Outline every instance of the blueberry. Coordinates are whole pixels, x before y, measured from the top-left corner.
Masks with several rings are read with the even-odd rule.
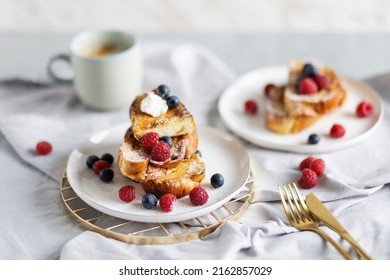
[[[313,134],[309,135],[307,143],[310,144],[317,144],[320,140],[320,136],[317,134]]]
[[[318,71],[316,67],[309,63],[307,64],[305,64],[302,71],[302,75],[305,77],[313,77],[317,75],[318,73]]]
[[[100,159],[103,160],[107,161],[111,166],[112,162],[113,164],[114,158],[111,154],[107,153],[106,153],[102,155]]]
[[[99,160],[99,156],[98,158],[96,155],[92,155],[88,157],[86,161],[86,165],[90,168],[92,168],[95,162]]]
[[[112,181],[112,180],[114,176],[114,174],[113,170],[108,168],[106,168],[102,169],[99,173],[99,176],[102,181],[107,183],[108,182]]]
[[[157,203],[157,198],[154,194],[148,193],[144,195],[142,199],[142,204],[145,208],[150,209],[156,207]]]
[[[164,136],[160,138],[161,141],[166,142],[169,146],[171,149],[173,145],[173,142],[171,138],[172,137],[166,136]]]
[[[201,158],[202,156],[202,155],[201,151],[197,149],[195,153],[199,155]]]
[[[176,96],[169,96],[167,99],[167,104],[170,109],[174,109],[175,108],[179,105],[180,101],[178,97]]]
[[[167,85],[163,84],[162,84],[158,86],[156,90],[158,96],[159,96],[164,99],[168,98],[170,94],[170,89]]]
[[[218,188],[222,186],[223,186],[224,182],[224,178],[221,174],[217,173],[213,175],[212,176],[210,180],[211,184],[214,188]]]

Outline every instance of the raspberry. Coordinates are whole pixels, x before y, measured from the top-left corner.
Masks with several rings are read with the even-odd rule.
[[[93,165],[93,170],[96,175],[99,175],[100,171],[105,168],[109,168],[110,164],[107,162],[103,160],[100,160],[96,161]]]
[[[36,143],[36,153],[40,155],[46,155],[52,152],[52,146],[49,142],[43,141]]]
[[[312,170],[308,168],[306,168],[302,170],[302,175],[298,182],[301,188],[309,189],[313,187],[317,184],[318,180],[317,173]]]
[[[189,197],[191,201],[195,206],[199,206],[205,204],[207,201],[209,197],[207,192],[204,188],[200,187],[194,187],[196,188],[192,189],[189,195]]]
[[[306,168],[310,168],[310,166],[315,159],[312,157],[308,157],[306,158],[300,163],[299,168],[301,171]]]
[[[173,206],[177,199],[175,195],[168,193],[166,194],[164,194],[160,199],[160,206],[163,211],[168,212],[172,211],[173,210]]]
[[[155,132],[150,132],[145,134],[141,137],[140,142],[141,148],[146,152],[150,153],[155,145],[159,142],[159,135]]]
[[[356,109],[356,115],[359,117],[366,117],[372,115],[373,111],[373,107],[372,103],[365,101],[361,101],[363,102],[359,103]]]
[[[323,176],[325,172],[325,163],[323,159],[317,158],[319,159],[315,159],[311,164],[309,168],[314,171],[317,175],[319,177]]]
[[[153,148],[151,152],[151,158],[156,161],[163,162],[170,158],[170,149],[169,145],[165,142],[163,141],[159,141]]]
[[[316,82],[319,89],[320,90],[324,89],[328,89],[330,85],[330,80],[328,76],[322,75],[318,75],[314,77],[315,82]]]
[[[318,87],[315,81],[311,78],[304,78],[299,84],[299,92],[303,94],[312,94],[317,92],[318,91]]]
[[[267,96],[265,97],[270,97],[272,91],[276,90],[277,86],[276,88],[276,85],[271,83],[272,84],[267,84],[264,88],[264,94]]]
[[[257,105],[255,101],[250,99],[251,100],[247,100],[244,105],[244,112],[248,115],[255,115],[257,112]]]
[[[135,187],[132,185],[126,185],[122,187],[121,187],[119,191],[119,197],[122,201],[126,202],[130,202],[134,200],[135,196]]]
[[[345,132],[345,128],[341,125],[339,124],[335,124],[331,127],[330,132],[330,136],[334,138],[340,138],[344,136],[346,131]]]

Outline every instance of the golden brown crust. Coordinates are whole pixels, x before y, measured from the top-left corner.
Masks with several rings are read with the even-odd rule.
[[[300,115],[302,116],[291,116],[287,114],[280,114],[266,110],[265,115],[265,123],[267,128],[277,133],[282,134],[292,134],[297,133],[308,127],[318,120],[321,116],[320,115],[310,116]]]
[[[198,146],[198,137],[196,132],[191,134],[172,138],[173,144],[171,151],[172,157],[168,160],[164,162],[158,162],[150,159],[150,155],[143,151],[138,140],[137,140],[132,133],[131,127],[126,133],[125,139],[119,149],[118,156],[118,163],[120,170],[124,176],[128,177],[137,182],[147,180],[153,166],[161,169],[174,168],[180,165],[183,161],[183,160],[191,158],[195,153]]]
[[[144,94],[137,96],[130,107],[130,117],[132,124],[132,128],[135,138],[139,140],[142,136],[142,135],[152,131],[157,133],[161,136],[168,136],[172,137],[190,134],[196,131],[196,127],[194,119],[191,113],[187,109],[181,101],[176,108],[167,110],[167,113],[157,117],[153,117],[141,111],[140,106],[142,100],[148,94],[144,93]]]
[[[159,197],[167,193],[170,193],[174,195],[178,198],[188,195],[193,188],[199,186],[200,181],[204,179],[205,173],[205,164],[196,153],[191,158],[186,160],[176,168],[167,169],[166,173],[164,176],[154,179],[140,182],[140,184],[146,193],[152,193]]]

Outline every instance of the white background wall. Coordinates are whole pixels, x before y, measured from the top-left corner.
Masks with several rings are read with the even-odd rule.
[[[377,32],[390,31],[390,0],[384,0],[110,0],[0,0],[0,31],[75,31],[93,28],[120,28],[135,32],[181,32],[271,32],[275,31],[288,32],[337,32],[341,31],[364,32]]]

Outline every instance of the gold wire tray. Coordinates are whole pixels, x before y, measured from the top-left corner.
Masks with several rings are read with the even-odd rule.
[[[121,219],[107,215],[91,207],[78,197],[68,181],[66,171],[61,180],[60,188],[61,196],[66,209],[71,217],[79,224],[86,229],[99,233],[106,237],[111,238],[128,243],[139,244],[167,244],[184,242],[200,238],[201,239],[211,233],[228,220],[235,220],[249,205],[253,195],[253,177],[251,173],[239,195],[229,201],[217,209],[205,215],[186,221],[171,223],[144,223]]]

